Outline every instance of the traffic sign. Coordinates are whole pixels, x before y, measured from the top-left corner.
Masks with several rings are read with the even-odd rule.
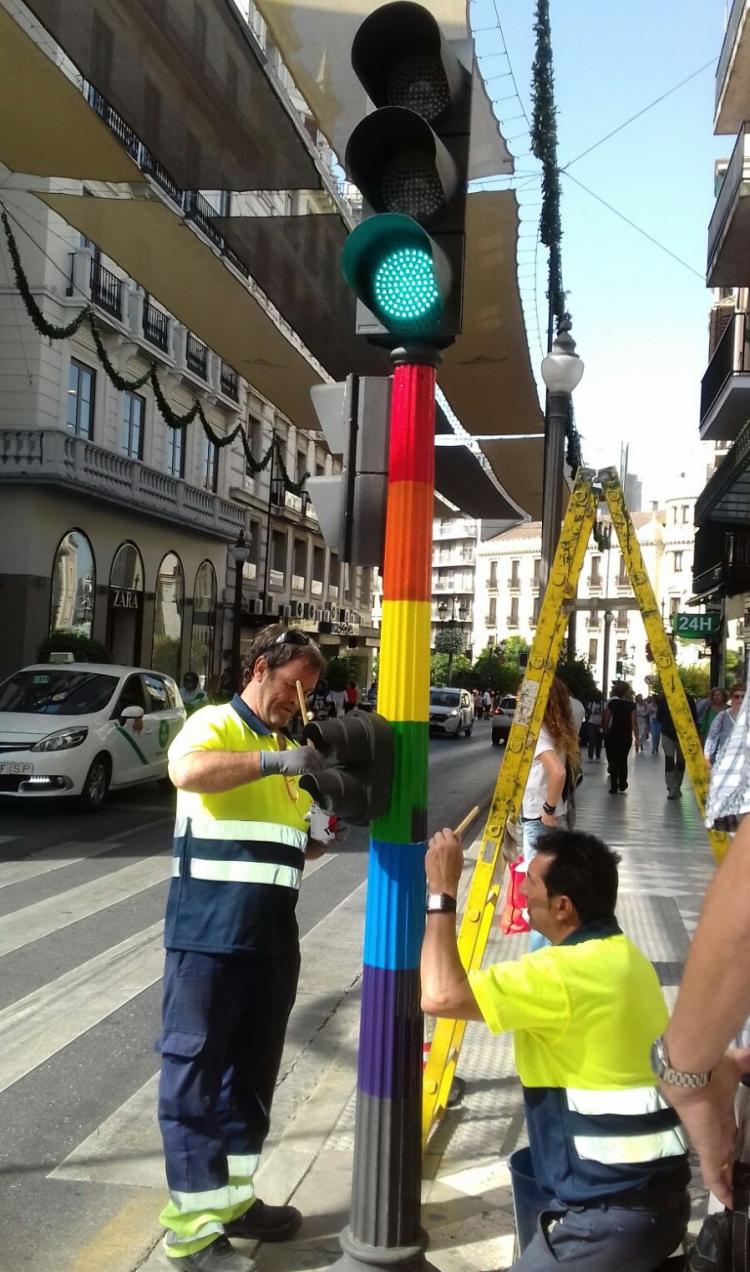
[[[673,616],[673,632],[682,639],[693,640],[713,639],[719,633],[721,621],[721,615],[717,612],[699,613],[678,613]]]

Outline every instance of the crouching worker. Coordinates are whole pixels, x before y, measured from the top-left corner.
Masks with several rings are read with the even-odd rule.
[[[516,1066],[523,1088],[531,1161],[539,1193],[545,1197],[534,1235],[513,1267],[524,1272],[548,1272],[560,1262],[592,1272],[651,1272],[678,1247],[689,1221],[688,1168],[685,1140],[676,1116],[660,1097],[650,1065],[650,1044],[666,1028],[667,1011],[653,966],[618,928],[615,916],[619,856],[593,835],[553,830],[542,839],[528,869],[526,892],[530,926],[550,939],[550,945],[520,958],[466,974],[457,953],[454,904],[463,862],[462,846],[450,830],[432,837],[426,859],[429,901],[421,964],[423,1011],[439,1017],[484,1021],[492,1033],[513,1031]]]

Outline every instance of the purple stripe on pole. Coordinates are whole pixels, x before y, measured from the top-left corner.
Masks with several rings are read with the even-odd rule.
[[[421,1090],[421,1057],[423,1038],[423,1020],[420,1008],[419,969],[393,970],[364,965],[358,1069],[358,1086],[360,1091],[379,1098],[397,1100],[409,1096],[419,1097]]]

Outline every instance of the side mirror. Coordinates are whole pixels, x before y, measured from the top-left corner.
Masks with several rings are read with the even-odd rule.
[[[131,706],[125,707],[120,714],[120,721],[142,720],[145,714],[143,707],[132,705]]]

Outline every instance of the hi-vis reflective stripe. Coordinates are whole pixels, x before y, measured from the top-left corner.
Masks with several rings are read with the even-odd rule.
[[[200,817],[177,817],[175,823],[174,837],[179,838],[187,834],[189,828],[193,837],[199,839],[255,842],[259,841],[285,844],[303,851],[308,846],[308,831],[273,822],[234,820],[222,820]]]
[[[638,1116],[661,1111],[669,1107],[654,1086],[614,1090],[596,1090],[572,1088],[566,1088],[567,1103],[570,1111],[589,1116],[599,1116],[607,1114]]]
[[[299,890],[302,871],[293,867],[269,863],[228,860],[204,859],[192,857],[189,861],[189,873],[192,878],[210,881],[237,883],[254,883],[291,888]],[[172,877],[180,877],[180,860],[173,858]]]
[[[668,1130],[654,1133],[629,1136],[610,1137],[598,1136],[575,1136],[573,1142],[578,1155],[583,1159],[609,1165],[647,1163],[666,1158],[684,1155],[687,1150],[686,1140],[679,1127]]]

